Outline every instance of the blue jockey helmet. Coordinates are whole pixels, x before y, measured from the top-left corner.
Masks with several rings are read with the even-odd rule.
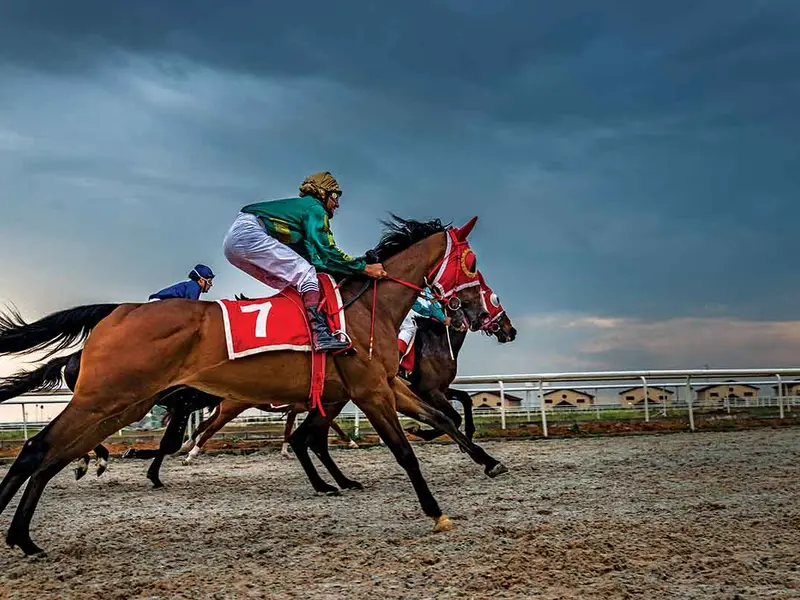
[[[214,274],[210,267],[202,264],[197,264],[194,268],[189,274],[189,279],[196,280],[202,278],[208,280],[214,279]]]

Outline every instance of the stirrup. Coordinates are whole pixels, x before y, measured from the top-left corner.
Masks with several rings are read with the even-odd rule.
[[[346,342],[348,345],[352,346],[352,341],[349,335],[345,331],[341,330],[337,330],[331,332],[334,337],[340,338],[340,341]]]
[[[324,332],[315,332],[312,336],[312,342],[315,352],[320,352],[324,353],[331,352],[339,352],[347,349],[349,345],[326,331]],[[329,337],[327,344],[323,344],[320,339],[321,335],[325,337]]]

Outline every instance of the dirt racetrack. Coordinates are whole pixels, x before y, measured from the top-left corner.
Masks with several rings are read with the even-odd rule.
[[[100,480],[91,473],[78,483],[67,470],[50,483],[33,524],[33,539],[50,553],[46,558],[26,559],[18,549],[0,548],[0,598],[162,599],[185,598],[563,598],[800,598],[800,428],[735,432],[560,440],[484,442],[484,447],[511,467],[508,475],[492,481],[452,445],[415,445],[432,490],[457,527],[451,533],[435,534],[419,508],[406,477],[385,448],[335,451],[344,472],[364,483],[367,489],[334,497],[315,497],[296,461],[283,459],[273,451],[247,456],[207,456],[188,468],[175,459],[164,463],[165,490],[152,491],[144,477],[146,461],[116,460]],[[17,499],[0,519],[4,536]]]

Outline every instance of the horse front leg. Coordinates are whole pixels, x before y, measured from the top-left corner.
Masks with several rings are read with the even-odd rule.
[[[416,396],[398,377],[392,381],[392,388],[395,392],[397,401],[397,410],[403,414],[432,426],[446,433],[478,464],[483,465],[485,474],[492,478],[507,472],[507,468],[503,464],[492,457],[478,445],[468,440],[464,434],[459,431],[455,425],[447,416]],[[437,394],[444,398],[438,390],[430,392],[431,396]]]
[[[441,510],[421,472],[418,461],[401,425],[395,410],[395,395],[387,383],[375,389],[368,397],[353,398],[354,403],[360,408],[395,457],[397,461],[406,472],[413,486],[424,513],[434,521],[434,532],[449,531],[453,526],[450,520]]]

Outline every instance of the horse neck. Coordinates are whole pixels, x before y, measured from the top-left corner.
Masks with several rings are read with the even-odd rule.
[[[402,281],[416,286],[416,289],[388,279],[378,285],[378,293],[377,304],[380,309],[380,313],[392,324],[395,331],[399,330],[401,323],[410,310],[420,292],[417,288],[424,287],[425,279],[443,256],[446,248],[446,234],[442,232],[430,236],[385,261],[383,265],[390,276]],[[372,301],[371,294],[365,300]]]
[[[449,345],[447,339],[447,332],[441,334],[434,331],[429,327],[421,327],[417,332],[419,348],[417,358],[419,373],[423,374],[418,384],[421,389],[426,390],[448,388],[457,373],[457,364],[458,354],[466,337],[466,332],[457,332],[451,329],[450,334],[451,338]],[[452,350],[452,360],[450,353],[450,346]]]

